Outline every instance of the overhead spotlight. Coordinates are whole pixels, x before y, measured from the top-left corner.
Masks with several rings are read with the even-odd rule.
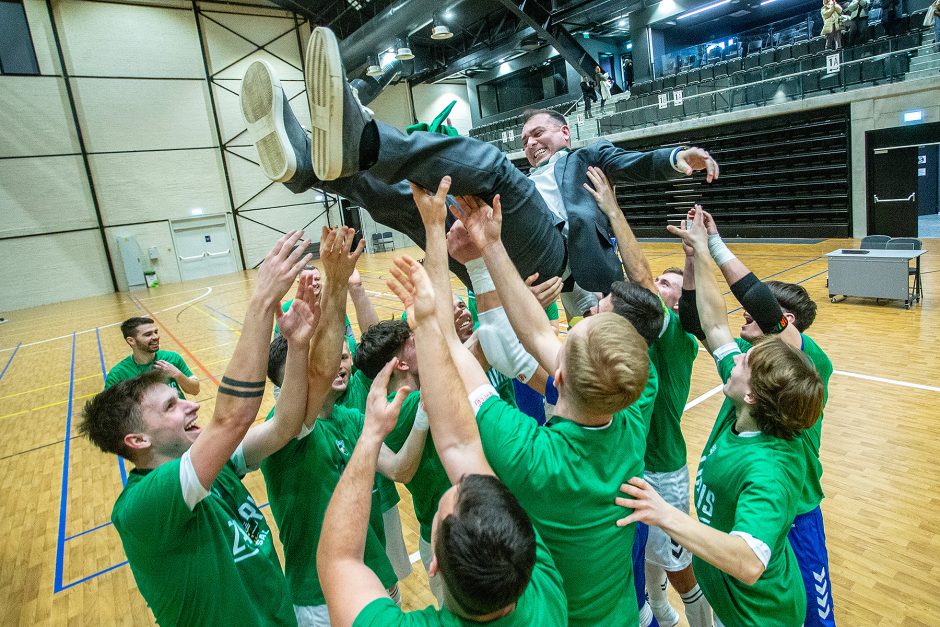
[[[381,76],[383,73],[381,66],[380,66],[376,57],[370,54],[369,59],[369,65],[366,72],[366,76],[374,77]]]
[[[401,61],[411,60],[415,58],[415,56],[410,48],[406,38],[401,38],[398,43],[395,58]]]
[[[438,40],[444,40],[452,38],[453,34],[450,30],[447,25],[443,24],[435,24],[432,28],[431,39]]]

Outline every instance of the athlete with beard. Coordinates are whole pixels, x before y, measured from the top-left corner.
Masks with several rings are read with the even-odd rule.
[[[179,354],[171,351],[160,350],[160,337],[159,330],[153,319],[145,317],[133,317],[121,323],[122,335],[133,353],[117,364],[107,373],[104,388],[108,389],[119,382],[129,380],[152,370],[159,370],[166,374],[169,385],[177,391],[179,398],[184,399],[186,394],[197,395],[200,389],[199,379],[195,376]]]

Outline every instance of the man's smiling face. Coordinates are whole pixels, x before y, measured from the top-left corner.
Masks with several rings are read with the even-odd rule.
[[[547,161],[554,153],[563,148],[570,148],[570,130],[568,126],[560,123],[547,114],[537,114],[529,119],[524,125],[522,133],[522,142],[525,154],[531,166],[537,166]]]

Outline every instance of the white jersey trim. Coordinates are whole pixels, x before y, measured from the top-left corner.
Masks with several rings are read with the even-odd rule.
[[[732,341],[717,348],[713,352],[713,357],[717,363],[721,361],[728,356],[741,353],[740,349],[736,343]]]
[[[483,403],[491,397],[498,395],[495,389],[491,384],[487,383],[472,391],[468,396],[475,417],[477,415]]]
[[[297,440],[301,440],[311,434],[314,430],[314,426],[308,426],[305,422],[301,427],[300,431],[295,438]]]
[[[186,504],[190,511],[194,510],[195,506],[209,495],[209,491],[202,486],[196,474],[191,458],[189,449],[182,455],[180,466],[180,480],[182,495]]]
[[[760,540],[745,532],[733,531],[729,535],[740,537],[746,541],[748,545],[766,568],[771,557],[771,550],[767,544]]]

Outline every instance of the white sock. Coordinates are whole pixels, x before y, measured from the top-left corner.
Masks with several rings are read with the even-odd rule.
[[[649,627],[652,623],[654,616],[652,611],[648,602],[645,602],[639,612],[639,627]]]
[[[647,594],[651,605],[658,607],[669,604],[667,593],[668,581],[665,570],[661,567],[646,560],[645,565],[645,570]]]
[[[685,611],[690,627],[712,627],[713,621],[712,610],[700,587],[696,584],[692,589],[685,593],[680,595],[685,606]]]

